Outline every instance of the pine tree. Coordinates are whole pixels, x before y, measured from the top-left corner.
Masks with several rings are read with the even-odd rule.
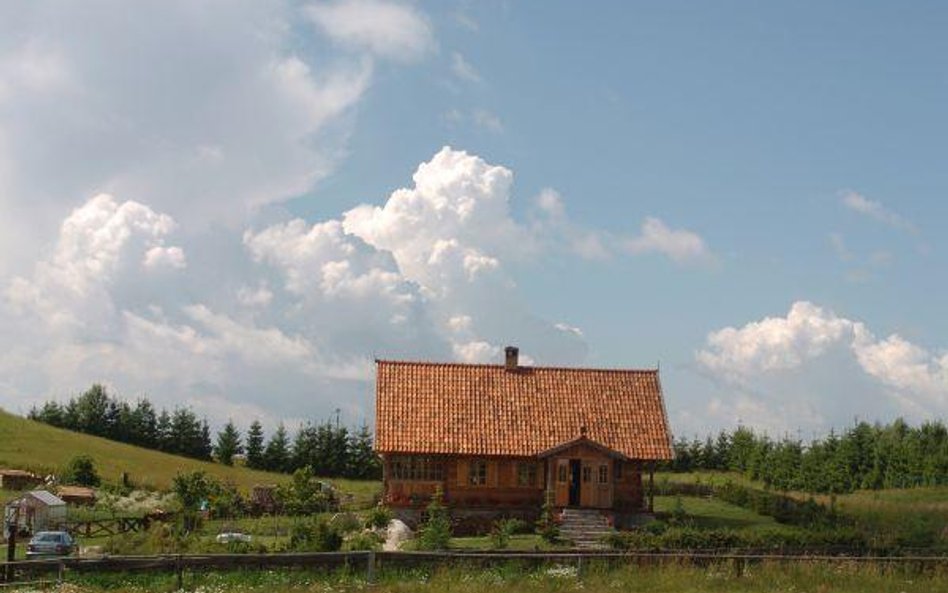
[[[211,460],[213,451],[210,427],[206,418],[201,422],[198,455],[199,459]]]
[[[162,409],[156,421],[156,445],[159,450],[167,452],[173,452],[172,424],[170,415],[166,409]]]
[[[147,399],[143,398],[138,400],[135,408],[131,413],[130,421],[132,428],[133,442],[138,445],[150,448],[159,448],[159,438],[156,413],[154,408]]]
[[[232,421],[230,419],[222,431],[218,432],[216,445],[214,448],[214,455],[219,463],[226,465],[233,465],[233,456],[243,452],[240,433]]]
[[[264,439],[262,425],[256,418],[251,424],[247,433],[246,446],[246,450],[247,466],[254,469],[262,469],[264,466]]]
[[[377,479],[381,477],[381,463],[373,448],[373,437],[368,424],[364,422],[358,432],[352,433],[349,438],[346,477],[357,479]]]
[[[276,430],[271,436],[266,446],[264,453],[264,466],[268,471],[287,472],[290,470],[290,460],[289,439],[285,427],[281,421]]]

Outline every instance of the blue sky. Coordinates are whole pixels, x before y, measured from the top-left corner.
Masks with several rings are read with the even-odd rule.
[[[146,393],[164,405],[190,405],[215,420],[258,416],[268,422],[322,417],[339,406],[352,422],[371,415],[371,359],[377,356],[494,362],[504,344],[517,343],[534,363],[647,368],[659,362],[675,432],[688,435],[742,422],[768,431],[818,433],[859,419],[944,419],[948,411],[948,327],[944,307],[948,170],[947,10],[939,3],[595,3],[333,1],[156,3],[136,10],[105,0],[80,12],[54,2],[13,3],[0,11],[0,279],[0,341],[11,353],[0,367],[0,405],[19,411],[47,397],[66,397],[99,380],[129,398]]]

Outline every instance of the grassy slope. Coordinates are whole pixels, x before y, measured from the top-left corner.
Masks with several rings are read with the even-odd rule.
[[[750,510],[715,499],[682,496],[680,498],[685,511],[693,522],[696,527],[703,529],[719,529],[724,528],[742,531],[775,530],[787,529],[787,527],[775,521],[772,517],[762,516]],[[656,496],[654,500],[656,512],[672,512],[677,502],[678,497],[672,496]]]
[[[843,514],[853,518],[860,530],[883,539],[895,536],[918,542],[930,541],[925,546],[940,541],[948,541],[948,486],[905,489],[865,490],[836,496],[837,509]],[[694,472],[681,474],[667,473],[656,474],[656,484],[661,492],[662,483],[687,483],[722,484],[727,481],[763,489],[763,483],[750,481],[738,472]],[[721,510],[688,508],[691,500],[686,498],[685,505],[688,512],[714,520],[713,516],[726,519],[729,513]],[[799,492],[788,492],[787,495],[803,500],[809,498],[810,494]],[[830,504],[831,497],[827,495],[815,495],[814,499],[824,504]],[[655,501],[658,507],[661,496],[657,496]]]
[[[159,489],[168,489],[175,475],[181,472],[202,470],[220,480],[231,481],[244,491],[259,483],[279,483],[288,479],[285,475],[228,466],[195,460],[128,445],[52,427],[0,411],[0,467],[29,469],[42,474],[56,472],[76,454],[86,454],[92,456],[100,474],[106,481],[117,482],[125,471],[136,485]],[[373,493],[379,489],[379,482],[358,482],[346,480],[333,480],[344,492],[353,493],[357,499],[371,499]]]

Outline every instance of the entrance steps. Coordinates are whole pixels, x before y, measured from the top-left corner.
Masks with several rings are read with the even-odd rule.
[[[598,509],[564,508],[561,514],[560,533],[561,537],[574,543],[577,548],[584,549],[599,549],[607,547],[602,538],[614,531],[603,514]]]

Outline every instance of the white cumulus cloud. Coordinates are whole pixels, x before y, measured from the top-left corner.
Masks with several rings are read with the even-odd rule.
[[[826,427],[850,423],[853,406],[840,404],[858,398],[856,409],[865,420],[886,419],[898,414],[915,419],[931,419],[948,415],[948,353],[934,353],[895,334],[881,339],[872,334],[865,323],[839,316],[810,302],[794,302],[785,317],[770,317],[738,327],[728,327],[709,333],[704,348],[695,354],[699,366],[737,391],[726,397],[727,403],[716,399],[718,408],[734,410],[737,405],[750,409],[750,402],[771,401],[771,411],[784,410],[777,424],[785,429],[809,424]]]

